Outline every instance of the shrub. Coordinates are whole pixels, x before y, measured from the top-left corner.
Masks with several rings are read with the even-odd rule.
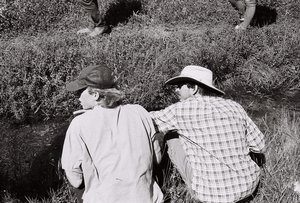
[[[255,95],[271,95],[275,92],[285,95],[287,91],[299,89],[299,30],[299,26],[290,22],[283,25],[274,25],[263,28],[254,28],[241,35],[235,32],[231,28],[221,27],[217,30],[213,29],[200,30],[196,27],[192,30],[181,29],[175,32],[169,31],[162,27],[158,26],[139,28],[134,28],[129,24],[127,30],[131,26],[131,31],[125,30],[113,33],[111,35],[93,39],[81,38],[74,35],[60,33],[52,35],[42,34],[35,36],[24,36],[4,42],[0,45],[2,51],[1,58],[1,90],[0,98],[3,103],[0,109],[0,114],[20,120],[45,119],[68,115],[79,106],[75,102],[74,97],[64,91],[65,84],[75,77],[82,68],[91,64],[104,63],[113,68],[119,76],[119,81],[128,96],[126,102],[143,104],[148,110],[161,108],[174,101],[174,97],[170,97],[170,89],[164,86],[164,81],[175,74],[179,73],[183,66],[190,64],[197,64],[212,69],[216,77],[216,84],[232,96],[248,91]]]
[[[38,30],[47,30],[54,23],[59,21],[64,16],[74,9],[72,9],[73,3],[68,0],[53,0],[49,1],[31,0],[23,1],[17,0],[6,1],[6,5],[2,7],[2,14],[0,17],[0,33],[5,31],[9,31],[20,32],[25,29],[30,29],[35,32]]]
[[[37,38],[26,36],[21,38],[17,38],[8,46],[4,43],[2,59],[1,70],[1,75],[3,79],[1,82],[1,89],[4,93],[1,97],[1,101],[7,101],[1,107],[1,113],[5,113],[8,117],[13,116],[19,120],[30,119],[35,118],[39,119],[41,114],[45,118],[49,118],[49,114],[56,116],[58,112],[61,112],[61,107],[68,111],[68,105],[63,107],[62,97],[65,97],[62,86],[64,86],[66,79],[75,69],[73,68],[79,65],[81,59],[79,51],[71,44],[78,42],[71,38],[67,40],[57,36],[50,38],[43,36]],[[43,106],[49,106],[46,108],[40,108]],[[52,108],[56,109],[54,112]]]
[[[162,23],[172,23],[174,24],[178,23],[193,24],[205,24],[209,23],[213,25],[221,22],[227,24],[232,24],[237,23],[238,18],[238,14],[231,6],[228,0],[213,1],[205,0],[192,0],[188,1],[172,0],[157,0],[149,1],[143,0],[146,13],[155,21]],[[276,20],[280,20],[284,18],[294,19],[299,20],[300,5],[297,0],[258,0],[257,2],[258,8],[257,12],[263,16],[257,16],[257,18],[276,18],[270,22],[274,23]],[[260,19],[268,22],[271,19]]]
[[[205,24],[209,22],[213,24],[221,21],[224,22],[232,22],[231,20],[235,14],[234,13],[233,9],[230,8],[230,4],[225,0],[217,1],[201,0],[203,1],[195,0],[187,1],[173,0],[167,1],[169,0],[155,0],[153,1],[149,1],[145,2],[145,9],[148,15],[155,20],[159,22],[170,23],[176,23],[199,24]]]

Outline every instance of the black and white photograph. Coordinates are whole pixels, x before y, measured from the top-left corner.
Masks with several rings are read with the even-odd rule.
[[[0,203],[300,203],[300,0],[65,0],[0,0]]]

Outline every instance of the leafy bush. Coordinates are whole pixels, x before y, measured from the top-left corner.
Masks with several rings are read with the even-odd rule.
[[[150,110],[164,107],[174,101],[174,97],[169,97],[171,89],[164,87],[164,81],[175,74],[179,73],[183,66],[190,64],[198,64],[210,68],[215,73],[217,85],[233,96],[239,95],[239,91],[234,90],[248,91],[255,95],[271,95],[275,92],[284,94],[288,91],[299,88],[299,31],[299,25],[291,22],[282,25],[273,25],[268,27],[251,29],[242,35],[234,32],[231,28],[221,27],[214,29],[201,30],[196,27],[188,30],[183,29],[171,31],[159,26],[154,26],[141,28],[133,28],[129,23],[128,28],[104,37],[92,39],[81,38],[73,34],[64,33],[51,35],[43,34],[35,36],[23,36],[3,42],[0,46],[2,51],[1,57],[1,92],[0,97],[3,102],[0,109],[0,114],[18,120],[46,119],[68,115],[78,107],[73,97],[64,91],[65,84],[75,77],[82,68],[91,64],[104,63],[113,68],[119,76],[119,81],[128,96],[126,102],[141,104]]]
[[[234,11],[230,8],[230,4],[225,0],[217,1],[201,0],[203,1],[195,0],[186,1],[176,0],[155,0],[151,1],[147,1],[145,7],[147,13],[150,17],[159,22],[170,23],[178,23],[199,24],[214,23],[222,21],[223,22],[230,22],[234,15]]]
[[[4,31],[12,31],[19,32],[25,29],[30,29],[34,31],[41,30],[47,30],[54,23],[60,20],[64,16],[73,10],[71,9],[73,4],[68,0],[53,0],[49,1],[31,0],[24,1],[18,0],[12,0],[10,1],[6,1],[6,4],[2,8],[2,14],[0,17],[0,33]]]
[[[198,24],[205,24],[209,23],[213,25],[220,22],[224,23],[229,24],[237,23],[238,18],[238,14],[231,6],[228,0],[213,1],[207,0],[192,0],[188,1],[172,0],[155,0],[151,1],[147,0],[143,0],[146,13],[155,21],[162,23],[170,23],[177,24],[175,23]],[[273,18],[283,19],[281,18],[299,19],[300,6],[297,0],[258,0],[257,3],[259,15],[264,15],[263,18]],[[260,16],[256,17],[261,18]]]
[[[19,120],[36,117],[38,120],[42,114],[44,118],[48,118],[50,114],[54,116],[63,108],[68,111],[68,105],[64,106],[62,99],[65,95],[63,93],[63,87],[67,78],[75,69],[73,68],[80,64],[81,56],[79,50],[72,46],[78,43],[76,39],[72,38],[66,40],[60,36],[53,36],[51,39],[46,36],[34,37],[24,36],[21,38],[17,38],[8,46],[4,43],[1,68],[1,75],[3,79],[1,82],[1,90],[6,93],[1,96],[1,100],[6,102],[1,107],[1,113],[5,113],[9,117],[13,115]],[[40,108],[43,106],[49,106],[46,108]]]

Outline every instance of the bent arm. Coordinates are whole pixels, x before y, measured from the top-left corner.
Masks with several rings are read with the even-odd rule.
[[[66,176],[71,185],[76,188],[80,188],[83,184],[83,174],[81,173],[77,173],[73,171],[69,171],[65,170]]]
[[[255,153],[264,153],[265,151],[265,142],[263,133],[262,133],[251,119],[247,116],[246,119],[246,138],[250,151],[254,152]]]
[[[62,156],[61,158],[62,168],[65,172],[68,180],[72,186],[78,188],[82,185],[83,181],[83,175],[81,167],[82,159],[82,151],[80,134],[79,125],[73,120],[68,129],[66,135],[63,148]]]

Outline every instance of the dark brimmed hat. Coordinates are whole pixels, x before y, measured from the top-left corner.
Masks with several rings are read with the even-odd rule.
[[[172,78],[166,81],[166,84],[169,85],[175,85],[184,82],[191,82],[199,85],[215,93],[223,95],[225,94],[224,92],[213,86],[213,76],[212,72],[208,69],[200,66],[190,65],[188,66],[187,66],[181,71],[180,75]]]
[[[115,84],[113,72],[107,67],[103,65],[94,65],[83,69],[80,73],[78,79],[66,85],[66,89],[69,91],[77,91],[83,89],[87,87],[92,87],[100,89],[104,89],[113,88],[117,85]]]

